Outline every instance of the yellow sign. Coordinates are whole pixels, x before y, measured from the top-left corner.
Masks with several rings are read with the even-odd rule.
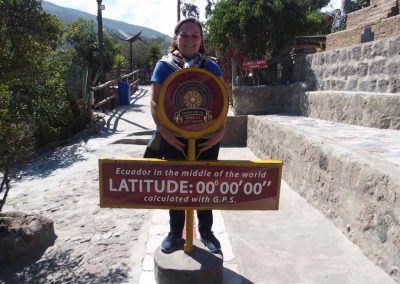
[[[161,121],[166,127],[183,137],[189,139],[198,139],[216,131],[224,125],[228,110],[228,97],[226,89],[222,81],[207,70],[200,68],[186,68],[173,73],[166,80],[162,86],[158,101],[158,114]]]

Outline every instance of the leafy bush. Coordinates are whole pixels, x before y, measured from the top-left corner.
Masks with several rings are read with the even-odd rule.
[[[4,205],[10,188],[9,184],[10,178],[10,170],[16,165],[25,162],[33,152],[33,134],[34,126],[28,121],[19,121],[14,119],[13,115],[8,107],[10,102],[11,95],[12,95],[8,88],[4,84],[0,84],[0,172],[2,175],[0,187],[0,197],[3,196],[0,199],[0,213]]]

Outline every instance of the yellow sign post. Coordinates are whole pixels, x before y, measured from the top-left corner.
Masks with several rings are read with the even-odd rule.
[[[228,97],[226,88],[222,81],[214,75],[204,69],[198,68],[187,68],[176,72],[169,76],[162,86],[158,101],[158,115],[163,125],[188,140],[188,146],[187,161],[196,161],[196,140],[214,132],[224,126],[228,110]],[[184,250],[187,253],[193,250],[193,215],[194,210],[191,208],[186,208],[186,240]]]
[[[192,251],[193,249],[193,224],[194,210],[192,209],[186,209],[186,238],[184,248],[184,252],[188,253]],[[195,153],[195,148],[196,140],[194,139],[189,139],[188,142],[188,161],[194,161],[196,160]]]

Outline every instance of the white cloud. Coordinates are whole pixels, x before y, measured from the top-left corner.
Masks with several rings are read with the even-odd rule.
[[[161,32],[170,36],[172,36],[174,27],[176,23],[177,17],[176,12],[177,4],[176,0],[103,0],[101,3],[105,5],[105,9],[103,12],[103,17],[121,21],[150,28]],[[84,11],[93,14],[97,15],[97,1],[93,0],[88,1],[74,0],[46,0],[60,6],[72,8]],[[201,13],[203,13],[206,0],[198,0],[193,3],[198,4]]]

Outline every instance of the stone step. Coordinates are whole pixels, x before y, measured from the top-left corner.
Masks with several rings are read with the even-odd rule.
[[[331,122],[310,118],[294,116],[268,115],[266,116],[249,116],[247,145],[260,159],[277,159],[283,161],[283,178],[292,188],[296,190],[314,206],[319,209],[337,225],[347,237],[360,247],[365,254],[388,273],[399,278],[400,256],[400,135],[400,131],[388,129],[377,129]]]
[[[376,21],[386,18],[392,14],[398,5],[396,0],[387,1],[373,5],[371,5],[368,7],[348,14],[347,25],[348,28],[354,28],[358,26],[365,26]]]
[[[363,36],[366,32],[366,28],[370,26],[373,33],[372,40],[376,40],[383,39],[400,36],[400,29],[398,28],[400,21],[400,14],[392,17],[380,20],[373,22],[368,21],[361,25],[354,27],[349,26],[349,28],[345,30],[329,34],[326,37],[326,49],[327,51],[355,45],[362,43]]]
[[[303,114],[304,116],[322,119],[334,122],[339,122],[377,128],[388,128],[400,130],[400,93],[383,93],[361,92],[339,91],[312,91],[305,93],[303,106],[304,106]]]

